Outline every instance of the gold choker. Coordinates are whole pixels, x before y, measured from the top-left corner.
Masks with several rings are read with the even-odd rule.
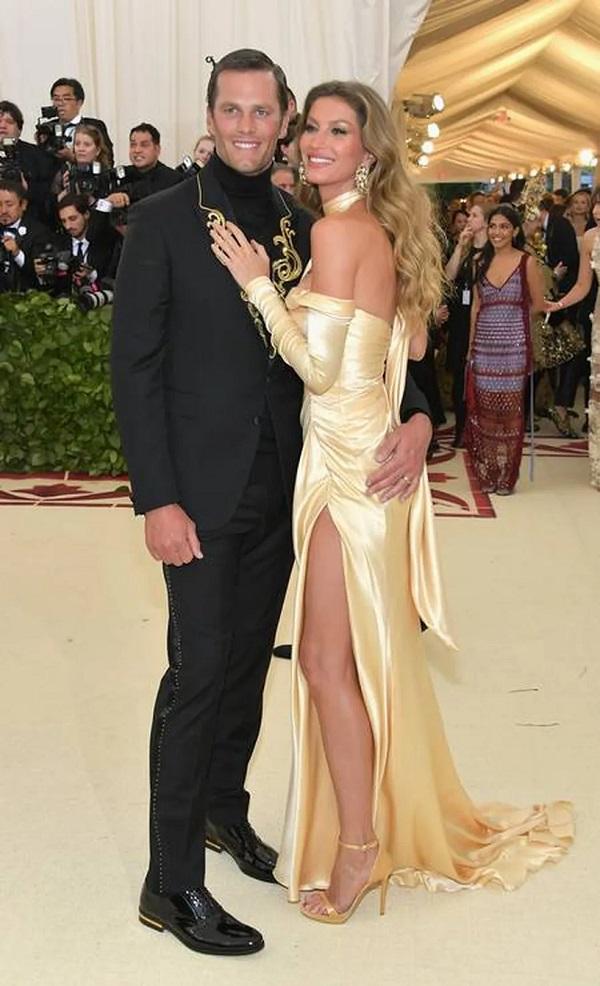
[[[354,189],[344,192],[330,200],[326,203],[322,203],[323,212],[326,216],[332,213],[345,211],[357,202],[365,199],[367,197]]]

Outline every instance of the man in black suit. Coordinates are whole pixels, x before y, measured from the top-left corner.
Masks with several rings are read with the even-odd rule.
[[[149,196],[178,184],[184,177],[181,173],[160,161],[161,147],[161,134],[154,125],[143,122],[130,130],[129,141],[129,156],[134,172],[128,180],[124,182],[118,190],[109,195],[108,199],[115,208],[125,208]]]
[[[551,193],[542,198],[539,208],[543,234],[547,249],[547,263],[553,270],[559,286],[559,297],[568,293],[577,281],[579,269],[579,252],[574,227],[555,205]],[[558,384],[555,389],[553,408],[549,409],[550,416],[561,433],[567,437],[577,437],[569,422],[568,411],[574,404],[578,382],[581,375],[582,354],[578,354],[560,366],[558,373]],[[566,319],[575,326],[577,319],[577,305],[551,316],[551,324],[558,324]]]
[[[271,883],[276,854],[258,838],[247,820],[249,797],[244,788],[246,771],[260,727],[263,686],[292,561],[291,510],[295,474],[301,447],[300,410],[303,385],[290,368],[272,352],[264,323],[212,252],[209,224],[231,219],[269,251],[273,279],[283,295],[298,282],[309,255],[311,216],[269,181],[275,146],[287,129],[288,97],[284,72],[261,52],[243,50],[226,55],[214,67],[208,87],[208,127],[216,142],[215,154],[197,176],[134,207],[117,278],[112,358],[114,402],[130,472],[135,512],[145,514],[146,545],[154,558],[163,562],[169,604],[168,669],[157,696],[151,740],[150,865],[140,900],[140,920],[151,927],[168,928],[193,950],[232,954],[259,950],[264,945],[260,934],[229,917],[204,889],[204,844],[230,854],[245,874]],[[379,471],[388,489],[423,462],[431,430],[427,415],[417,413],[389,439],[395,452]],[[404,416],[424,410],[423,396],[413,390],[403,402]]]
[[[82,85],[77,79],[61,77],[54,82],[50,91],[51,99],[59,122],[63,128],[66,144],[64,148],[52,152],[55,159],[54,171],[58,170],[64,161],[74,162],[72,146],[76,126],[81,123],[93,125],[102,132],[109,154],[109,165],[114,164],[113,147],[105,122],[101,120],[83,115],[82,109],[85,98],[85,93]]]
[[[23,186],[19,182],[0,181],[0,291],[10,291],[23,292],[40,286],[34,268],[34,260],[52,241],[52,233],[36,219],[26,214],[28,202]]]
[[[58,217],[65,233],[58,238],[58,248],[69,252],[75,261],[87,270],[87,283],[95,283],[107,278],[113,278],[116,273],[116,259],[120,237],[111,224],[107,213],[91,210],[87,198],[73,193],[68,193],[58,204]]]
[[[0,142],[9,141],[14,142],[15,164],[20,173],[20,179],[27,191],[29,203],[28,214],[39,220],[46,221],[49,216],[49,205],[50,185],[54,169],[50,158],[37,146],[21,139],[21,134],[24,123],[23,114],[17,105],[4,99],[0,104]]]

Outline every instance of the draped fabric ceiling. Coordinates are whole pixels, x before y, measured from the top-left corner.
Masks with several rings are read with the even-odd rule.
[[[476,180],[511,171],[528,172],[531,167],[566,162],[576,163],[578,151],[588,147],[600,152],[600,0],[433,0],[396,83],[394,95],[397,100],[415,93],[442,93],[447,108],[434,118],[441,130],[430,165],[420,173],[423,181]]]

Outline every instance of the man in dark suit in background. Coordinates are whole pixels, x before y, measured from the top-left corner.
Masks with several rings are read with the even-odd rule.
[[[4,99],[0,104],[0,150],[3,149],[5,140],[12,143],[11,151],[14,155],[14,163],[21,177],[13,177],[12,180],[23,182],[28,194],[28,213],[38,220],[47,221],[49,217],[49,205],[50,185],[54,169],[52,159],[37,146],[21,139],[21,134],[24,123],[22,112],[17,105]],[[2,175],[0,170],[0,177],[7,177]]]
[[[23,187],[19,182],[0,181],[0,291],[8,291],[23,292],[40,286],[34,268],[34,260],[52,240],[52,233],[32,216],[26,215],[28,201]]]
[[[85,93],[82,85],[77,79],[62,77],[54,82],[50,91],[50,95],[56,114],[57,120],[62,126],[66,143],[65,147],[51,152],[54,159],[54,173],[58,170],[64,161],[74,162],[72,146],[76,126],[81,123],[93,125],[102,132],[109,154],[109,165],[114,164],[113,147],[106,124],[102,120],[81,114],[85,97]],[[45,140],[38,138],[38,142],[43,144]]]
[[[146,544],[153,557],[163,563],[169,603],[168,668],[158,693],[151,738],[150,865],[140,900],[140,919],[150,927],[170,930],[191,949],[222,954],[250,953],[264,946],[260,933],[228,916],[204,888],[204,845],[229,853],[246,875],[271,883],[277,854],[260,840],[248,821],[249,796],[244,789],[247,768],[260,728],[263,688],[292,561],[291,512],[294,481],[301,445],[300,410],[303,384],[273,351],[263,322],[212,251],[209,224],[234,219],[248,236],[262,243],[270,254],[272,277],[283,295],[298,282],[309,255],[311,216],[269,181],[275,146],[287,129],[288,95],[284,72],[260,51],[244,50],[225,55],[214,67],[208,87],[208,128],[215,140],[215,153],[197,177],[138,204],[132,211],[117,280],[112,357],[115,408],[129,467],[135,511],[145,515]],[[417,413],[389,439],[396,452],[381,469],[387,489],[422,465],[431,431],[427,415]],[[402,403],[404,416],[426,410],[422,395],[412,390]]]
[[[119,189],[109,195],[108,199],[115,208],[124,208],[156,193],[172,187],[182,181],[184,176],[179,172],[160,161],[161,147],[161,138],[158,129],[151,124],[143,122],[130,130],[129,141],[129,156],[133,171],[131,177],[123,183]]]
[[[558,283],[560,297],[569,292],[576,283],[579,270],[579,253],[575,231],[571,222],[562,215],[559,207],[555,206],[553,196],[549,193],[542,198],[539,208],[543,234],[547,250],[547,262],[553,271]],[[574,406],[578,381],[581,375],[582,356],[577,354],[558,368],[558,381],[554,396],[554,407],[549,409],[549,414],[560,433],[567,437],[576,437],[569,420],[568,409]],[[566,319],[575,326],[577,319],[577,305],[551,316],[551,324],[558,324]]]
[[[87,198],[73,193],[68,193],[58,204],[58,216],[64,232],[58,239],[58,248],[69,252],[74,260],[85,266],[90,273],[90,281],[100,281],[106,277],[113,278],[116,273],[116,255],[120,237],[111,224],[107,213],[90,210]]]

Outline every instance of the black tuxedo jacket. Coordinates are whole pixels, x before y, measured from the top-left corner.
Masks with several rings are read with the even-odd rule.
[[[579,254],[576,235],[573,227],[569,220],[562,216],[550,214],[545,237],[547,249],[547,261],[550,267],[555,268],[560,261],[567,267],[567,272],[559,284],[561,294],[567,293],[576,284],[579,268]]]
[[[140,201],[158,192],[163,191],[180,183],[184,177],[181,173],[159,161],[149,172],[138,172],[138,179],[122,185],[119,190],[127,193],[132,204]]]
[[[89,242],[89,249],[85,262],[96,270],[100,279],[114,276],[116,263],[115,262],[120,236],[112,226],[107,213],[92,211],[86,235]],[[58,249],[71,252],[72,248],[72,240],[70,235],[63,233],[58,237]]]
[[[259,332],[265,331],[257,313],[250,310],[232,276],[213,256],[207,222],[235,216],[209,162],[197,177],[147,199],[132,209],[118,273],[113,320],[112,372],[114,404],[130,474],[135,511],[140,514],[169,503],[180,503],[202,531],[217,529],[230,519],[243,493],[258,446],[261,420],[266,401],[271,414],[284,481],[290,505],[302,438],[299,418],[303,386],[297,375],[278,357],[271,359]],[[311,216],[286,194],[273,187],[272,193],[280,228],[273,242],[265,245],[272,262],[272,276],[284,293],[297,283],[309,257]],[[413,392],[404,403],[408,409],[427,409],[421,394]]]
[[[19,224],[19,228],[25,231],[17,234],[16,239],[25,256],[24,266],[20,267],[10,258],[6,258],[8,262],[8,271],[0,276],[0,291],[13,291],[22,292],[40,287],[34,271],[33,261],[45,248],[54,243],[53,233],[44,225],[26,213]],[[5,227],[0,227],[0,239],[4,232]]]
[[[41,148],[36,145],[19,139],[17,145],[18,161],[27,182],[29,205],[28,214],[41,221],[46,221],[49,215],[50,186],[54,170],[54,162],[52,157]]]

